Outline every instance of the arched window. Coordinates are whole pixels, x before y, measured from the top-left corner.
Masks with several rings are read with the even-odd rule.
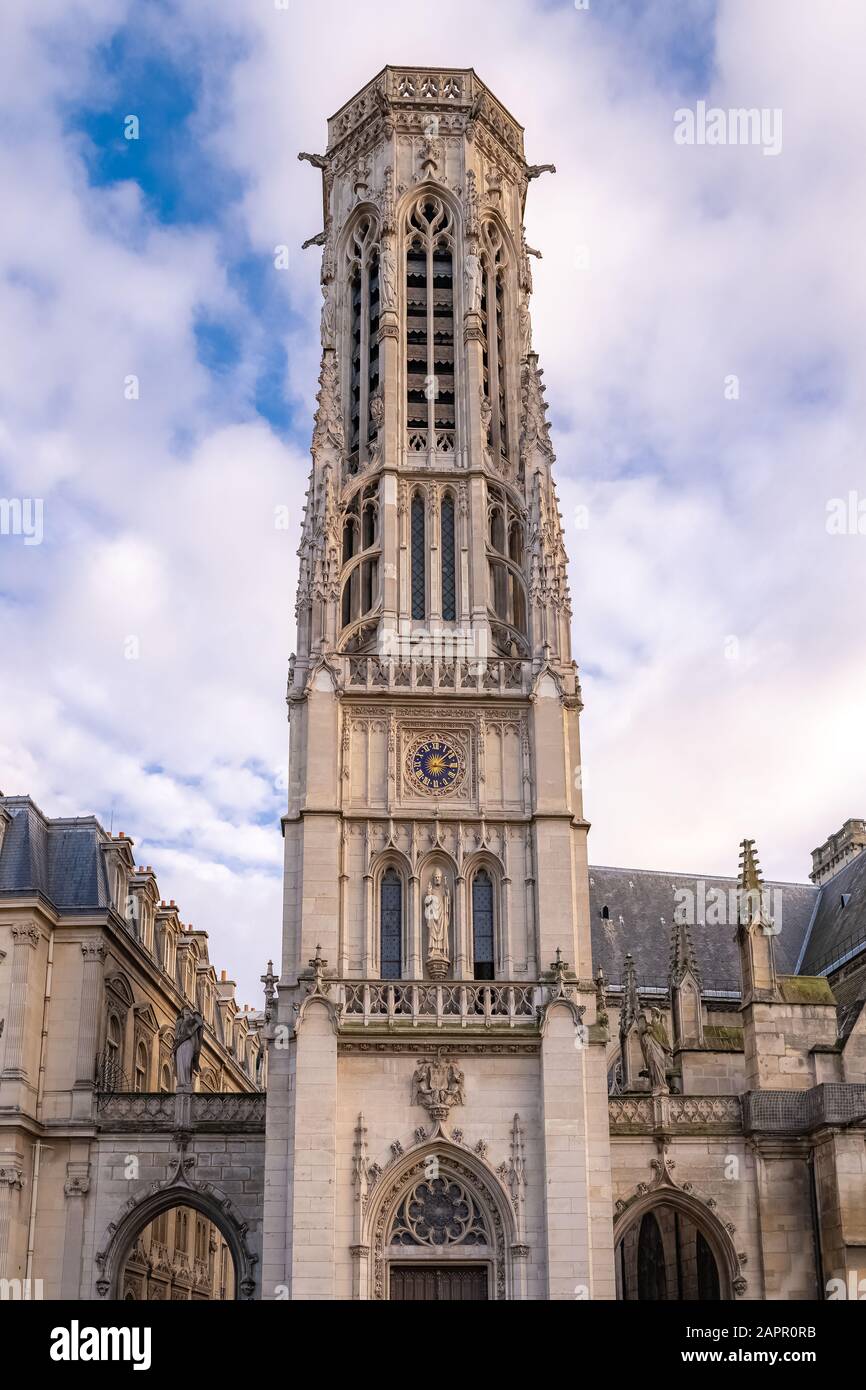
[[[507,627],[493,626],[493,633],[498,649],[505,655],[519,654],[523,645],[517,639],[527,635],[527,615],[524,573],[524,522],[521,509],[503,489],[488,484],[488,509],[489,605],[493,617]]]
[[[344,569],[349,568],[343,583],[341,606],[341,625],[344,629],[356,623],[374,610],[379,598],[379,561],[380,555],[379,534],[378,484],[374,484],[356,492],[347,505],[344,513],[342,554]],[[362,650],[375,629],[365,625],[360,632],[356,633],[344,650]],[[355,558],[364,555],[358,563]]]
[[[661,1232],[655,1216],[652,1212],[647,1212],[642,1219],[638,1240],[637,1274],[638,1278],[638,1298],[642,1301],[658,1301],[667,1299],[667,1285],[664,1250]]]
[[[370,445],[375,437],[376,429],[370,406],[379,386],[379,355],[378,338],[380,307],[379,253],[377,243],[378,229],[372,216],[363,216],[356,224],[348,245],[350,318],[349,325],[349,357],[351,374],[348,396],[348,427],[349,471],[356,474],[369,461]]]
[[[110,1073],[119,1073],[122,1065],[122,1035],[120,1022],[116,1014],[109,1014],[107,1036],[106,1040],[108,1069]]]
[[[163,1093],[170,1094],[173,1090],[171,1069],[168,1063],[164,1062],[161,1067],[160,1080],[160,1089]]]
[[[413,497],[411,507],[411,575],[412,597],[412,620],[423,620],[426,616],[426,523],[424,498],[417,492]]]
[[[144,1092],[147,1088],[148,1060],[147,1048],[144,1042],[140,1041],[136,1048],[134,1083],[134,1090],[139,1093]]]
[[[472,884],[472,917],[473,939],[474,975],[475,980],[494,980],[494,919],[493,886],[489,873],[484,868],[475,873]]]
[[[495,457],[508,457],[509,444],[508,425],[508,396],[506,350],[506,323],[507,303],[506,280],[508,263],[506,246],[502,234],[494,222],[487,222],[482,229],[482,263],[483,267],[481,313],[485,343],[483,355],[483,381],[485,395],[490,405],[490,421],[488,443]]]
[[[442,498],[440,515],[441,533],[441,559],[442,575],[441,582],[442,616],[445,621],[456,621],[456,561],[455,538],[455,510],[453,496],[449,493]]]
[[[407,423],[410,451],[418,453],[453,452],[455,421],[455,356],[454,341],[453,218],[450,209],[437,197],[425,192],[417,199],[408,217],[406,244],[406,329]]]
[[[717,1264],[708,1243],[699,1229],[696,1233],[696,1259],[697,1269],[698,1299],[702,1301],[715,1301],[720,1299],[720,1284]]]
[[[380,889],[380,979],[400,979],[402,974],[402,908],[403,888],[401,876],[394,868],[388,868],[383,876]]]
[[[178,1208],[175,1213],[175,1222],[174,1247],[176,1252],[184,1253],[188,1253],[188,1211],[184,1208]]]

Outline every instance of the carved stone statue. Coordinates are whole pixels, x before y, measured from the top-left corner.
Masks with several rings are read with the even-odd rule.
[[[397,286],[396,263],[393,249],[387,245],[382,248],[380,263],[380,271],[382,311],[395,311],[397,302]]]
[[[670,1060],[672,1053],[661,1011],[653,1006],[649,1011],[649,1019],[645,1010],[637,1020],[637,1032],[653,1094],[669,1094],[667,1075]]]
[[[520,303],[518,314],[521,349],[521,360],[526,360],[531,350],[531,315],[527,304],[525,300]]]
[[[193,1076],[198,1073],[203,1034],[204,1021],[200,1012],[185,1005],[176,1024],[173,1050],[178,1091],[192,1091]]]
[[[428,883],[423,905],[427,934],[427,967],[432,978],[443,978],[450,963],[450,935],[451,899],[441,869],[437,868]]]
[[[464,259],[464,285],[466,305],[466,312],[480,312],[482,283],[482,265],[479,257],[474,251],[468,251]]]
[[[454,1061],[440,1058],[434,1060],[420,1059],[412,1078],[412,1104],[424,1107],[435,1118],[443,1119],[451,1107],[465,1104],[465,1081],[463,1072]]]
[[[321,317],[321,336],[322,346],[326,348],[334,348],[335,309],[333,287],[328,284],[322,284],[323,303]]]
[[[373,424],[377,431],[382,428],[385,418],[385,402],[380,388],[370,398],[370,413]]]

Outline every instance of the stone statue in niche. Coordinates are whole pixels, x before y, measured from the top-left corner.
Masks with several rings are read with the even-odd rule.
[[[480,312],[482,283],[482,268],[480,259],[474,251],[468,251],[464,259],[464,276],[465,306],[466,312],[476,313]]]
[[[450,962],[450,938],[451,898],[441,868],[436,868],[428,883],[423,904],[424,917],[427,933],[427,966],[430,977],[436,979],[445,978]]]
[[[382,249],[380,261],[381,296],[383,312],[396,310],[397,302],[397,277],[395,256],[393,250],[389,245],[385,244]]]
[[[524,299],[520,305],[518,313],[521,350],[521,360],[526,360],[532,350],[531,335],[531,315],[527,304]]]
[[[323,348],[334,348],[335,307],[333,289],[329,284],[323,284],[321,288],[323,297],[323,303],[321,317],[321,337]]]
[[[199,1070],[199,1062],[202,1044],[204,1021],[201,1013],[186,1006],[182,1011],[176,1024],[173,1050],[178,1092],[191,1091],[193,1086],[193,1077]]]

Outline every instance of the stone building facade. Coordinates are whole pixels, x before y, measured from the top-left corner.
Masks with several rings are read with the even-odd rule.
[[[71,1216],[58,1187],[37,1212],[36,1235],[83,1297],[122,1297],[140,1231],[174,1205],[214,1222],[233,1258],[237,1297],[281,1299],[813,1299],[866,1293],[866,855],[851,853],[857,821],[826,843],[809,884],[764,883],[754,843],[743,841],[739,872],[728,879],[589,866],[580,756],[581,689],[570,646],[571,606],[542,375],[531,332],[532,259],[522,220],[530,185],[552,167],[527,163],[522,129],[472,70],[386,68],[330,120],[325,154],[302,154],[323,176],[321,371],[297,594],[298,645],[288,684],[291,743],[285,850],[282,962],[265,974],[265,1011],[249,1032],[267,1038],[267,1096],[256,1092],[256,1068],[231,1067],[210,1038],[216,1093],[162,1096],[152,1051],[146,1086],[95,1084],[89,1061],[105,1052],[114,964],[85,979],[95,921],[59,922],[74,968],[55,1030],[66,1071],[38,1105],[44,944],[33,908],[0,892],[14,959],[0,962],[0,1000],[9,999],[3,1096],[4,1184],[0,1192],[0,1249],[27,1252],[25,1189],[33,1141],[54,1118],[69,1134],[69,1183],[90,1164],[100,1178]],[[144,948],[108,913],[131,985],[123,1055],[136,1056],[136,1004],[149,987]],[[156,898],[122,842],[102,834],[99,862]],[[7,835],[29,803],[7,801]],[[131,1148],[141,1156],[134,1178],[124,1172]]]
[[[0,1277],[16,1295],[29,1290],[45,1297],[92,1298],[103,1281],[98,1257],[126,1207],[143,1217],[165,1194],[153,1191],[176,1170],[178,1154],[167,1136],[194,1130],[198,1148],[225,1148],[239,1121],[249,1122],[252,1149],[263,1103],[267,1059],[261,1012],[240,1010],[225,971],[218,977],[208,957],[207,934],[183,922],[176,903],[162,901],[152,867],[136,865],[130,838],[108,834],[94,818],[48,819],[28,797],[0,797]],[[199,1070],[185,1113],[177,1111],[173,1049],[175,1025],[184,1008],[198,1008],[204,1021]],[[190,1226],[190,1250],[178,1248],[180,1272],[191,1252],[195,1276],[195,1225]],[[141,1224],[135,1232],[139,1254],[147,1248],[148,1239]],[[198,1214],[212,1224],[213,1209],[205,1204]],[[152,1295],[163,1280],[151,1281]]]

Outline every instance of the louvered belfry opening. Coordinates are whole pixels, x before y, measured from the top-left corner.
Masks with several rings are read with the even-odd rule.
[[[453,452],[455,424],[455,374],[453,217],[449,208],[437,197],[422,194],[409,214],[406,253],[406,332],[407,426],[410,450],[414,452]]]
[[[483,270],[481,304],[482,329],[484,338],[483,361],[483,393],[490,407],[487,443],[495,455],[507,459],[509,454],[508,393],[506,352],[507,294],[506,290],[507,260],[504,239],[496,223],[489,222],[484,225],[482,236],[482,266]]]
[[[350,314],[349,329],[349,349],[350,367],[348,421],[348,473],[354,474],[369,461],[370,446],[377,435],[370,404],[380,385],[380,370],[378,338],[380,318],[380,288],[378,238],[378,228],[372,217],[362,216],[355,227],[349,243],[349,268],[348,279]]]

